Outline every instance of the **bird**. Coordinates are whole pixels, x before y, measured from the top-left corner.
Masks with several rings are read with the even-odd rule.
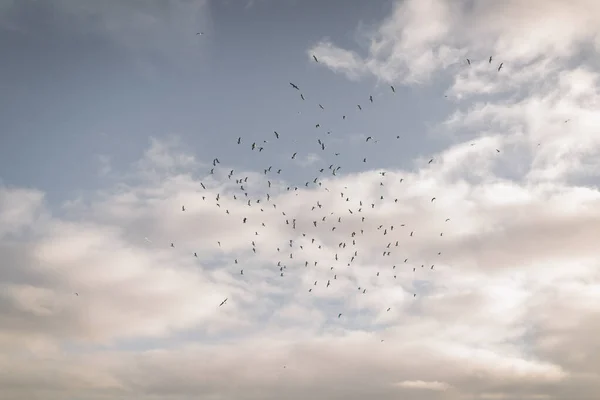
[[[220,303],[219,307],[223,306],[223,305],[227,302],[228,298],[226,298]]]
[[[196,35],[204,35],[204,32],[197,32]]]
[[[492,60],[492,56],[490,56],[489,58],[489,62],[491,65]]]
[[[289,83],[294,89],[299,90],[300,90],[298,86],[295,84],[291,82]]]
[[[391,89],[393,93],[395,93],[395,89],[394,86],[390,86]]]
[[[502,69],[503,65],[503,63],[500,63],[499,67],[498,68],[498,72]]]
[[[314,61],[318,63],[319,62],[316,56],[315,55],[311,56],[313,57]]]

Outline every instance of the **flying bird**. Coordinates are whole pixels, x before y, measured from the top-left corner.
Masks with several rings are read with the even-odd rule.
[[[291,82],[289,83],[294,89],[299,90],[300,90],[298,86]]]
[[[499,67],[498,68],[498,72],[502,69],[503,63],[500,63]]]
[[[314,61],[318,63],[319,62],[316,56],[315,55],[311,56],[313,57]]]
[[[221,302],[219,306],[220,308],[222,306],[227,302],[228,298],[227,298]]]

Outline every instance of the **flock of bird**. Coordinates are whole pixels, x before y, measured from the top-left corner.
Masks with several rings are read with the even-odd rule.
[[[309,293],[320,287],[325,290],[334,285],[344,274],[344,267],[352,267],[361,256],[358,250],[363,237],[381,237],[380,254],[390,266],[389,279],[397,279],[397,264],[405,269],[412,268],[412,272],[423,269],[434,271],[435,263],[412,260],[400,255],[402,248],[399,244],[400,236],[412,237],[416,235],[416,228],[391,221],[385,224],[376,224],[375,231],[364,228],[372,213],[382,208],[399,202],[399,198],[388,198],[382,194],[377,199],[351,198],[347,192],[334,193],[322,184],[326,173],[335,176],[342,166],[328,160],[329,167],[317,169],[314,176],[303,184],[306,189],[316,191],[324,196],[337,196],[349,206],[342,209],[327,209],[325,201],[317,200],[303,212],[294,214],[282,209],[272,200],[283,191],[302,193],[297,186],[289,186],[284,189],[274,184],[273,174],[280,175],[283,169],[266,164],[262,171],[266,178],[266,187],[257,188],[255,197],[250,192],[251,182],[248,177],[236,177],[233,169],[227,173],[228,180],[235,181],[236,191],[225,194],[217,193],[215,197],[202,196],[202,200],[230,218],[235,218],[225,207],[225,196],[229,196],[227,203],[232,200],[248,207],[253,207],[280,215],[279,223],[290,233],[290,237],[285,239],[285,248],[276,244],[272,245],[281,257],[273,267],[279,277],[285,278],[289,263],[307,268],[323,268],[329,272],[325,281],[316,280],[304,289]],[[303,255],[306,246],[314,246],[315,250],[323,250],[326,246],[322,239],[323,227],[341,236],[336,251],[331,251],[331,258],[307,259]],[[260,153],[281,139],[281,134],[275,129],[270,137],[264,137],[262,141],[247,143],[239,136],[233,145],[246,147],[248,151]],[[243,216],[238,224],[247,226],[253,223],[254,236],[247,239],[249,248],[256,255],[258,246],[256,238],[266,226],[265,221],[255,221]],[[331,131],[325,131],[315,120],[316,140],[319,149],[323,151],[328,147],[325,142]],[[221,158],[215,157],[212,161],[212,167],[209,171],[210,176],[220,171]],[[300,101],[305,102],[306,98],[298,84],[289,81],[290,88],[299,93]],[[388,185],[386,171],[373,171],[379,175],[380,186]],[[236,258],[232,262],[239,266],[239,275],[244,276],[244,261]],[[368,288],[364,285],[356,286],[357,294],[367,294]],[[377,143],[372,136],[367,136],[364,143]],[[374,104],[374,97],[370,95],[364,97],[369,104]],[[356,104],[355,112],[362,113],[363,105]],[[200,182],[201,189],[209,193],[208,186]],[[342,318],[345,310],[337,310],[337,318]],[[296,159],[298,152],[290,152],[292,160]],[[225,298],[218,306],[225,306],[229,298]],[[186,205],[181,205],[181,213],[187,212]],[[437,250],[432,256],[439,257],[443,253]],[[391,307],[382,304],[382,309],[390,311]],[[394,86],[390,86],[391,95],[396,93]],[[436,197],[432,196],[428,203],[435,203]],[[326,110],[322,104],[316,103],[321,110]],[[330,154],[334,157],[340,154],[335,151]],[[221,241],[216,239],[216,244],[221,248]],[[313,59],[317,64],[320,60],[313,55]],[[346,120],[347,115],[341,115],[341,120]],[[368,158],[362,157],[361,161],[366,163]],[[445,218],[444,223],[450,222],[450,218]],[[471,66],[471,60],[467,58],[467,64]],[[502,70],[501,62],[496,70]],[[170,246],[175,249],[176,244],[172,242]],[[371,259],[362,262],[375,263]],[[439,232],[439,237],[443,237],[444,232]],[[413,297],[417,297],[417,292],[412,292]],[[198,257],[198,253],[193,253],[192,257]],[[345,230],[345,225],[352,228]],[[380,278],[380,271],[375,275]],[[405,180],[400,178],[398,184]],[[492,56],[488,61],[492,64]],[[429,164],[435,161],[431,158]]]

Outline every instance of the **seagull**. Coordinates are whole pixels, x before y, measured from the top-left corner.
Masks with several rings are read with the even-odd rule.
[[[197,35],[204,35],[204,32],[199,32],[197,33],[195,34]]]
[[[289,83],[294,89],[299,90],[300,90],[298,86],[291,82]]]
[[[225,304],[228,299],[227,297],[226,299],[221,302],[219,306],[220,307]]]
[[[395,93],[395,89],[394,86],[390,86],[393,93]]]
[[[500,63],[499,67],[498,68],[498,73],[500,71],[503,65],[503,63]]]
[[[314,55],[312,56],[316,63],[317,62],[318,63],[319,62],[316,56]]]

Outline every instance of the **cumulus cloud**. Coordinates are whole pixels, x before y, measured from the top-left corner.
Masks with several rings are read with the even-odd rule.
[[[62,397],[71,393],[79,396],[151,394],[165,397],[274,398],[284,390],[288,398],[361,398],[369,394],[387,398],[410,395],[416,398],[524,398],[563,393],[571,398],[590,399],[598,388],[594,381],[597,368],[596,339],[588,335],[597,324],[599,279],[594,244],[599,234],[600,195],[596,190],[562,185],[517,183],[490,177],[470,183],[454,172],[461,161],[461,149],[438,154],[437,161],[414,171],[388,171],[384,177],[375,171],[322,179],[321,184],[287,192],[284,183],[272,188],[269,201],[264,197],[268,187],[264,174],[239,172],[261,196],[246,197],[222,172],[230,169],[224,164],[214,176],[197,168],[204,164],[169,141],[152,140],[145,156],[130,169],[139,178],[80,201],[65,218],[52,215],[39,191],[2,187],[2,255],[8,266],[0,271],[3,287],[0,303],[2,361],[13,372],[4,378],[2,398],[17,398],[26,394]],[[153,340],[147,350],[134,351],[122,343]],[[160,178],[143,172],[140,166],[161,173]],[[357,251],[351,268],[346,266]]]
[[[462,67],[467,56],[478,66],[487,63],[490,54],[496,57],[495,66],[504,61],[509,74],[517,72],[519,68],[537,60],[543,64],[545,58],[562,59],[576,55],[581,44],[597,44],[600,33],[597,16],[600,12],[598,3],[592,0],[578,0],[568,4],[560,0],[524,2],[514,0],[499,4],[491,0],[449,2],[445,0],[397,1],[392,12],[377,28],[365,33],[369,44],[366,56],[361,56],[358,52],[337,47],[329,39],[325,39],[308,50],[309,54],[316,54],[324,64],[351,77],[366,74],[372,74],[386,81],[422,82],[431,78],[433,73],[442,69]]]
[[[507,174],[535,181],[564,181],[596,179],[599,174],[600,136],[594,131],[600,117],[596,111],[600,100],[597,84],[599,80],[598,67],[594,49],[600,39],[600,3],[590,0],[579,0],[568,4],[562,1],[504,2],[501,7],[495,1],[453,2],[442,0],[412,1],[396,2],[393,13],[375,29],[365,33],[370,44],[366,56],[360,56],[356,51],[339,48],[326,39],[308,50],[308,54],[317,54],[322,64],[353,79],[371,75],[388,83],[420,84],[450,81],[446,90],[440,85],[440,97],[444,91],[456,109],[437,130],[465,141],[481,137],[496,138],[498,149],[509,151],[515,156],[511,165],[502,165]],[[504,69],[498,71],[501,62]]]

